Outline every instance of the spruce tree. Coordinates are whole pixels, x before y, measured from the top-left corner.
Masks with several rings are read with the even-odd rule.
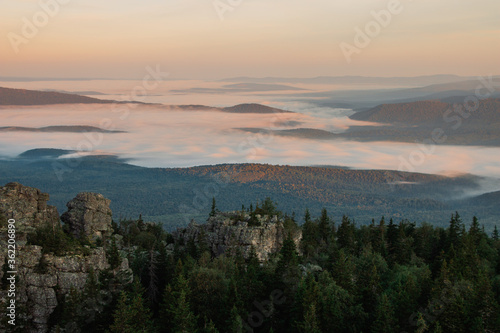
[[[211,213],[210,211],[209,217],[211,217],[215,216],[217,211],[216,206],[215,196],[214,198],[213,196],[212,200]]]

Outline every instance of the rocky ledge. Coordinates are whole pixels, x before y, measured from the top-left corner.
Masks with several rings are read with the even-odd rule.
[[[273,254],[280,250],[287,235],[283,221],[276,216],[264,216],[256,215],[253,222],[250,214],[237,212],[218,213],[208,219],[207,223],[203,224],[198,224],[193,220],[188,227],[179,229],[172,234],[177,243],[184,244],[193,241],[197,244],[205,243],[215,257],[223,254],[234,254],[238,248],[246,259],[248,257],[253,246],[259,260],[264,261],[268,259]],[[292,236],[297,247],[300,243],[301,235],[300,231],[296,231]]]
[[[127,259],[123,258],[119,267],[111,269],[105,247],[99,247],[94,244],[79,246],[78,251],[69,250],[61,256],[44,250],[44,245],[29,245],[29,239],[43,229],[63,233],[57,208],[46,204],[50,196],[37,189],[24,186],[18,183],[10,183],[0,188],[0,258],[2,286],[0,293],[0,301],[3,306],[8,299],[8,292],[4,282],[6,278],[6,256],[8,252],[7,219],[15,219],[16,237],[15,268],[17,272],[16,293],[16,301],[18,312],[18,322],[25,327],[16,326],[24,332],[47,332],[50,316],[60,301],[72,290],[82,290],[93,274],[94,279],[99,276],[99,272],[108,271],[112,274],[118,274],[131,277]],[[109,207],[110,201],[99,194],[89,193],[79,193],[77,197],[68,203],[68,211],[63,216],[69,230],[75,236],[94,241],[101,237],[101,243],[106,245],[106,237],[110,237],[113,232],[111,225],[111,211]],[[0,331],[6,330],[0,323]]]

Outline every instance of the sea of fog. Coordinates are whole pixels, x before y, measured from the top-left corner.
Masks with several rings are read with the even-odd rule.
[[[126,133],[64,133],[0,132],[0,156],[13,157],[27,150],[35,148],[55,148],[83,150],[88,154],[113,154],[128,159],[131,164],[150,167],[183,167],[223,163],[262,163],[296,165],[332,165],[368,169],[383,169],[444,174],[456,174],[469,173],[498,178],[500,174],[500,148],[460,146],[427,146],[419,144],[384,142],[359,142],[339,140],[316,140],[272,135],[267,132],[250,134],[239,128],[285,129],[298,128],[313,128],[339,133],[354,125],[365,124],[348,119],[353,110],[318,107],[313,104],[295,101],[297,92],[193,93],[188,90],[194,87],[220,88],[223,83],[194,81],[165,81],[157,89],[137,99],[150,103],[177,104],[199,104],[213,106],[230,106],[241,103],[258,103],[296,112],[275,114],[238,114],[207,110],[195,111],[175,111],[159,106],[128,104],[118,105],[70,105],[21,107],[0,107],[2,126],[39,127],[61,125],[86,125],[123,131]],[[103,94],[92,96],[104,99],[130,100],[134,87],[141,85],[139,81],[53,81],[49,82],[0,82],[0,86],[33,89],[49,89],[69,91],[94,91]],[[316,92],[327,88],[316,86],[302,87]],[[498,184],[494,184],[490,190],[499,190]]]

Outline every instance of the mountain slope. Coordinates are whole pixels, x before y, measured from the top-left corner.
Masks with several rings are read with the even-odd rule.
[[[230,107],[221,108],[222,111],[232,113],[292,113],[294,112],[279,109],[259,104],[254,103],[250,103],[248,104],[241,104]]]
[[[351,119],[381,123],[396,124],[403,124],[408,126],[421,125],[434,125],[437,123],[447,122],[445,112],[449,111],[447,116],[459,115],[454,104],[437,101],[417,101],[419,102],[388,104],[383,104],[369,110],[358,112],[350,116]],[[470,119],[468,116],[466,124],[481,122],[485,124],[500,123],[500,99],[496,98],[491,98],[480,101],[477,110],[472,113]],[[464,113],[468,113],[462,104],[457,104],[462,107]]]
[[[101,104],[108,103],[114,103],[113,101],[107,100],[103,100],[79,95],[56,92],[37,91],[33,90],[17,89],[6,88],[0,87],[0,105],[39,105],[62,104],[66,104],[85,103],[83,104],[97,103]]]
[[[67,151],[33,150],[17,159],[0,160],[0,183],[16,181],[51,192],[51,203],[64,210],[65,203],[81,191],[102,193],[110,199],[115,219],[142,216],[149,220],[164,222],[167,229],[184,226],[193,218],[200,220],[205,219],[210,209],[212,197],[216,198],[218,208],[222,210],[240,209],[242,204],[254,203],[270,196],[280,209],[290,214],[295,211],[300,218],[307,207],[313,215],[319,215],[324,206],[338,222],[345,213],[361,223],[367,223],[375,216],[398,219],[403,216],[420,221],[437,222],[446,221],[451,213],[457,210],[466,217],[472,217],[469,210],[450,201],[453,197],[462,198],[469,190],[478,191],[477,177],[467,176],[454,178],[441,176],[378,170],[349,170],[331,167],[305,167],[250,164],[229,164],[188,168],[142,168],[125,163],[117,158],[94,156],[68,159],[60,158]],[[486,224],[496,211],[488,210],[487,214],[477,214]]]
[[[55,132],[78,133],[92,132],[105,133],[125,133],[125,131],[113,130],[108,130],[97,127],[92,126],[78,125],[70,126],[62,125],[57,126],[49,126],[36,128],[34,127],[20,127],[16,126],[0,127],[0,132]]]

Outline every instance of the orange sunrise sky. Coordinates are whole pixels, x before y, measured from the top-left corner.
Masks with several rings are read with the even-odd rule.
[[[385,27],[379,24],[380,31],[372,31],[369,45],[357,48],[359,52],[353,54],[349,64],[341,49],[342,42],[355,46],[356,28],[364,29],[375,21],[374,14],[389,10],[395,0],[188,0],[106,1],[84,0],[3,0],[0,15],[0,77],[120,78],[136,78],[141,76],[146,66],[159,65],[174,78],[215,79],[236,76],[269,76],[302,77],[326,75],[405,76],[438,74],[477,75],[498,74],[500,54],[500,0],[401,0]],[[36,32],[27,28],[30,24],[35,26]]]

